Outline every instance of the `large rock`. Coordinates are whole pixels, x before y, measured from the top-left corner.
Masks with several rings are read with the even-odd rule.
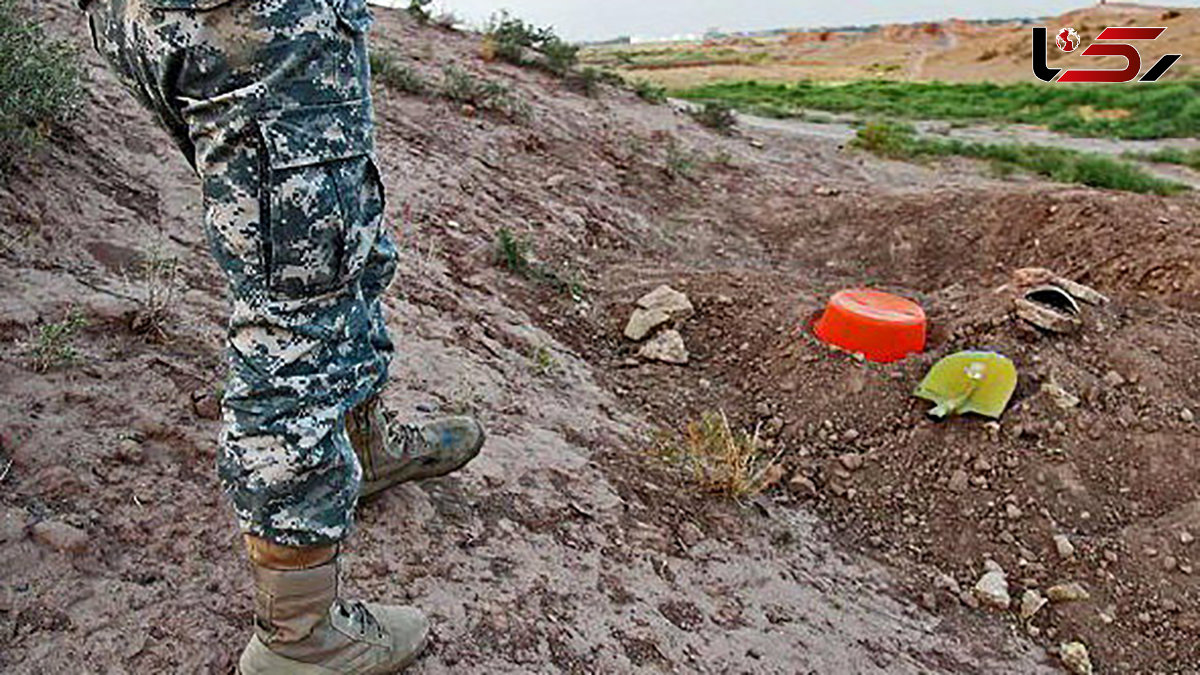
[[[624,331],[626,337],[635,341],[640,341],[651,335],[661,326],[686,319],[694,314],[694,307],[686,295],[664,285],[645,295],[637,301],[637,307],[631,316]]]
[[[682,336],[678,331],[672,329],[661,333],[645,344],[639,352],[639,356],[646,360],[659,361],[670,364],[685,365],[689,362],[689,354],[684,343]]]
[[[687,295],[668,286],[663,285],[639,299],[636,303],[638,307],[648,310],[659,310],[665,313],[673,320],[685,319],[694,314],[694,308]]]
[[[1001,571],[992,571],[986,572],[973,589],[975,597],[984,605],[995,609],[1004,610],[1009,609],[1011,602],[1006,575]]]
[[[631,340],[640,341],[647,337],[658,327],[671,321],[671,315],[660,309],[648,309],[637,308],[633,313],[624,331],[624,335]]]

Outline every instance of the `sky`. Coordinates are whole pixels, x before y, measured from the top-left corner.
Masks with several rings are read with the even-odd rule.
[[[712,27],[728,31],[796,27],[811,27],[903,22],[954,18],[998,18],[1050,16],[1083,6],[1086,0],[961,0],[954,2],[927,0],[894,0],[886,2],[793,0],[434,0],[437,8],[450,11],[471,25],[479,26],[500,9],[507,9],[515,16],[538,25],[552,25],[561,36],[573,41],[608,39],[624,35],[645,38],[701,34]],[[1177,6],[1200,6],[1200,0],[1169,0],[1166,4]]]

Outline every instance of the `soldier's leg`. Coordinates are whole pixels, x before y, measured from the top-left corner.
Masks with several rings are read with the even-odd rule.
[[[383,210],[382,185],[372,158],[371,119],[365,39],[366,7],[360,0],[282,0],[97,0],[88,8],[99,46],[143,100],[164,119],[183,120],[192,161],[203,182],[207,226],[213,252],[230,282],[233,310],[229,331],[231,377],[224,402],[225,424],[218,462],[223,485],[231,497],[255,565],[257,632],[240,663],[241,672],[372,672],[409,663],[423,644],[427,624],[416,610],[345,603],[337,597],[336,544],[350,532],[361,473],[343,426],[346,412],[375,393],[386,376],[387,357],[373,319],[375,300],[364,295],[364,272],[378,242]]]

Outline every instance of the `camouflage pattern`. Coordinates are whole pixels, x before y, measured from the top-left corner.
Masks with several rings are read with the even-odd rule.
[[[373,116],[365,35],[371,19],[364,0],[93,0],[85,6],[95,44],[142,103],[155,112],[194,167],[202,181],[207,232],[213,254],[228,277],[233,305],[228,338],[231,375],[223,402],[224,425],[217,469],[244,531],[286,546],[324,545],[342,540],[349,532],[363,474],[345,432],[346,411],[377,393],[385,381],[392,352],[379,300],[395,271],[395,250],[381,223],[384,209],[382,183],[373,156]]]

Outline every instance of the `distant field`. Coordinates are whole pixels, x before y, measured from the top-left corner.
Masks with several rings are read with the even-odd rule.
[[[960,84],[881,81],[861,81],[842,84],[807,82],[792,84],[742,82],[708,85],[672,92],[673,96],[702,101],[722,101],[740,110],[779,117],[800,116],[812,110],[912,120],[990,121],[1041,125],[1056,131],[1079,136],[1099,136],[1131,139],[1200,137],[1200,80],[1147,85],[1071,86],[1052,87],[1041,84]]]

